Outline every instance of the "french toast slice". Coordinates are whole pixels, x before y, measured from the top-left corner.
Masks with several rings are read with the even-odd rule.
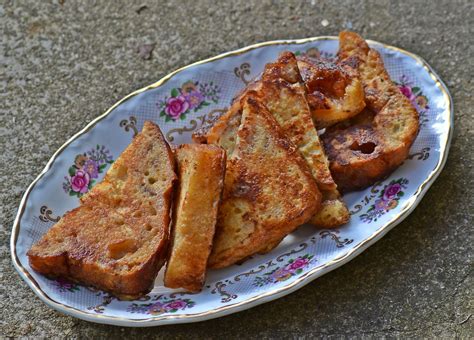
[[[340,32],[340,49],[338,54],[341,61],[352,64],[358,71],[364,88],[367,108],[352,120],[355,124],[343,124],[329,128],[322,136],[325,147],[330,163],[331,171],[338,186],[345,191],[360,189],[371,185],[377,181],[386,177],[404,161],[408,155],[409,150],[417,135],[419,127],[418,113],[408,98],[404,96],[393,82],[385,69],[381,55],[375,50],[370,48],[367,44],[358,34],[351,32]]]
[[[143,129],[112,165],[101,182],[92,188],[90,192],[81,198],[80,206],[66,213],[28,252],[30,266],[36,271],[50,277],[62,277],[106,291],[122,299],[133,299],[148,293],[152,288],[156,275],[166,259],[170,220],[170,207],[176,175],[174,171],[174,158],[158,126],[150,122],[145,122]]]
[[[236,135],[235,146],[232,153],[227,155],[226,174],[222,201],[219,210],[214,242],[208,265],[212,268],[226,267],[261,251],[265,251],[269,245],[274,244],[305,222],[316,212],[320,205],[321,196],[307,164],[295,147],[286,137],[280,126],[262,103],[255,92],[249,91],[242,100],[242,119]]]
[[[347,223],[350,217],[347,207],[341,198],[329,169],[329,163],[326,157],[311,116],[310,108],[306,99],[306,89],[300,74],[295,56],[289,52],[283,52],[277,61],[266,65],[261,80],[252,84],[251,88],[260,96],[261,100],[280,125],[286,135],[295,145],[306,160],[323,196],[322,209],[315,214],[308,222],[319,227],[330,228]],[[235,144],[235,136],[241,116],[241,101],[236,100],[231,107],[215,124],[199,134],[199,137],[205,136],[205,138],[194,139],[200,142],[217,143],[225,148],[230,154]]]
[[[171,288],[183,288],[191,292],[200,292],[204,283],[208,258],[211,250],[217,216],[218,207],[224,182],[226,155],[223,149],[215,145],[195,144],[185,144],[178,147],[175,151],[179,181],[173,212],[173,223],[171,235],[171,249],[164,278],[164,286]]]
[[[307,162],[312,173],[320,190],[336,190],[336,185],[331,175],[329,168],[329,163],[325,155],[313,122],[306,97],[305,87],[299,72],[296,59],[293,53],[289,52],[282,52],[276,62],[267,64],[263,73],[261,82],[262,84],[258,92],[262,99],[262,101],[281,127],[286,135],[298,149]]]
[[[343,121],[356,115],[362,111],[365,107],[364,90],[358,75],[356,71],[348,65],[327,60],[321,59],[314,59],[306,57],[298,57],[298,66],[307,90],[307,98],[313,119],[318,129],[322,129]]]
[[[329,169],[329,162],[326,156],[315,126],[307,99],[307,87],[303,81],[297,61],[293,53],[289,52],[282,52],[276,62],[267,64],[262,76],[261,85],[258,92],[264,103],[280,125],[287,136],[296,146],[307,162],[322,194],[322,208],[310,219],[309,223],[325,228],[330,228],[347,223],[350,218],[349,212],[338,191]]]

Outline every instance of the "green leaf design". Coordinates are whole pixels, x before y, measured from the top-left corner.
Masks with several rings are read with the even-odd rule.
[[[375,206],[373,205],[366,211],[369,212],[375,209]],[[361,216],[363,216],[362,214]]]
[[[404,196],[404,192],[400,191],[401,192],[398,192],[397,196],[402,197]]]
[[[420,88],[418,87],[413,87],[412,90],[412,92],[416,93],[420,91]]]
[[[100,173],[106,168],[107,164],[103,164],[99,166],[98,169],[98,170]]]
[[[71,166],[68,170],[69,174],[71,177],[75,175],[76,171],[76,168],[73,166]]]
[[[166,114],[164,108],[161,112],[160,110],[160,115],[159,113],[160,117],[167,115]]]
[[[74,191],[70,190],[69,192],[69,196],[79,196],[79,193],[78,193]]]
[[[295,272],[296,274],[300,274],[304,271],[300,268],[296,270]]]
[[[202,102],[201,102],[200,106],[207,106],[211,104],[205,101],[204,101]]]
[[[168,122],[172,119],[170,117],[166,115],[165,122]]]
[[[182,113],[184,114],[181,114],[180,119],[181,120],[185,120],[185,117],[186,113]]]
[[[173,88],[171,91],[171,95],[172,97],[176,97],[180,95],[178,94],[180,94],[178,89],[177,88]]]
[[[293,55],[297,56],[301,55],[301,52],[299,51],[297,51],[293,53],[295,54]]]

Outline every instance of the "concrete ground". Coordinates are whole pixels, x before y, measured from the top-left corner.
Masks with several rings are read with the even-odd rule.
[[[473,260],[473,221],[474,203],[472,138],[474,129],[473,92],[474,57],[473,48],[474,6],[472,1],[291,1],[178,1],[171,3],[148,1],[16,1],[0,0],[0,336],[62,336],[88,338],[132,336],[193,338],[254,337],[263,338],[330,337],[353,337],[474,338]],[[365,37],[401,47],[424,57],[447,83],[455,101],[455,131],[448,162],[443,172],[415,211],[384,238],[350,263],[330,273],[288,296],[240,313],[202,323],[145,329],[128,329],[89,323],[55,312],[40,301],[14,271],[10,258],[9,241],[14,216],[24,190],[37,175],[55,150],[68,138],[126,94],[153,82],[172,70],[198,60],[261,41],[335,34],[347,28],[360,32]],[[150,59],[143,59],[137,52],[137,46],[156,44]]]

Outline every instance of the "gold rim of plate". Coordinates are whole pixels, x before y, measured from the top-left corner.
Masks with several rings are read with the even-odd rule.
[[[339,40],[334,36],[322,36],[301,39],[269,41],[255,44],[193,63],[173,71],[154,83],[129,94],[117,102],[104,113],[93,120],[84,128],[69,139],[55,152],[39,175],[29,186],[23,196],[13,226],[10,244],[12,260],[16,269],[20,275],[41,300],[51,307],[72,316],[89,321],[127,326],[149,326],[167,323],[181,323],[202,321],[230,314],[232,310],[239,311],[275,299],[292,292],[322,275],[317,275],[331,267],[336,268],[348,262],[376,241],[410,214],[440,173],[446,162],[453,132],[453,106],[452,99],[445,84],[425,60],[417,55],[397,47],[371,40],[365,40],[372,46],[376,46],[401,53],[413,59],[426,70],[441,92],[448,107],[449,120],[448,118],[449,129],[448,133],[440,143],[440,157],[436,166],[397,215],[380,228],[369,237],[360,242],[345,254],[319,266],[313,268],[286,286],[271,290],[245,300],[198,313],[183,315],[168,315],[137,319],[123,317],[102,315],[84,311],[53,300],[42,290],[37,282],[21,264],[16,253],[16,244],[20,228],[20,222],[30,193],[36,184],[50,168],[58,156],[76,139],[89,131],[99,122],[105,118],[118,106],[134,96],[146,91],[163,85],[174,76],[182,71],[195,66],[238,55],[261,47],[275,45],[294,45],[323,40]]]

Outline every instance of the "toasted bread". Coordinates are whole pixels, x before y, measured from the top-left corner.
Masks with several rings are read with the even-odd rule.
[[[354,117],[355,124],[344,124],[327,129],[322,137],[328,157],[330,161],[331,171],[338,186],[345,191],[364,188],[387,176],[401,164],[406,158],[410,148],[417,135],[419,127],[418,113],[409,100],[403,95],[392,81],[384,67],[382,58],[376,50],[370,48],[360,36],[352,32],[341,32],[339,58],[344,62],[351,63],[359,72],[365,93],[366,110],[360,114],[362,118]]]
[[[327,228],[347,223],[349,219],[349,212],[338,191],[329,169],[329,165],[312,119],[306,98],[306,90],[301,78],[296,60],[293,54],[289,52],[283,52],[275,63],[267,64],[261,80],[253,83],[247,91],[255,91],[260,96],[262,101],[280,125],[287,136],[297,147],[307,162],[320,190],[323,191],[323,197],[322,210],[317,212],[309,222],[317,226]],[[211,126],[201,131],[193,138],[198,142],[217,143],[222,146],[230,153],[234,149],[236,132],[241,118],[241,94],[227,112]]]
[[[322,129],[330,126],[354,116],[361,112],[365,108],[364,91],[358,75],[353,68],[347,65],[321,59],[317,60],[301,56],[298,60],[298,67],[300,71],[307,89],[307,97],[313,120],[318,129]]]
[[[306,89],[300,74],[295,56],[289,52],[283,52],[275,63],[267,64],[263,73],[260,87],[258,92],[264,103],[280,125],[287,136],[296,146],[307,162],[318,185],[323,195],[322,207],[309,222],[320,227],[328,228],[347,223],[349,219],[349,212],[338,191],[329,169],[329,164],[312,119],[310,110],[306,96]]]
[[[167,245],[169,237],[170,209],[173,187],[176,177],[174,170],[174,158],[157,125],[150,122],[145,122],[144,128],[113,164],[103,180],[82,197],[80,206],[66,213],[28,252],[29,261],[32,268],[42,274],[52,277],[62,277],[101,289],[123,299],[132,299],[148,293],[152,288],[156,275],[166,259]]]
[[[261,87],[261,81],[252,81],[235,97],[230,108],[228,109],[226,113],[210,121],[208,121],[201,127],[192,133],[192,138],[196,143],[211,144],[218,144],[226,150],[227,154],[232,153],[233,148],[235,145],[235,139],[237,131],[241,121],[242,109],[242,104],[241,106],[242,98],[250,91],[258,91]]]
[[[254,92],[250,91],[242,100],[242,119],[237,133],[235,146],[232,153],[227,155],[226,174],[222,202],[220,206],[213,247],[209,260],[209,266],[213,268],[225,267],[242,260],[251,255],[265,250],[269,245],[274,244],[309,219],[320,206],[321,197],[307,164],[291,142],[287,138],[279,125]]]
[[[179,180],[178,188],[173,210],[174,220],[172,229],[171,248],[164,279],[164,286],[171,288],[183,288],[191,292],[197,292],[201,290],[204,282],[208,258],[211,250],[217,216],[217,212],[224,181],[225,163],[226,159],[224,150],[218,146],[198,144],[185,144],[175,150]]]
[[[336,189],[336,185],[331,175],[329,168],[329,163],[325,155],[315,127],[313,123],[306,98],[306,91],[299,72],[295,56],[290,52],[283,52],[275,63],[267,64],[262,76],[262,86],[258,92],[262,99],[262,101],[282,128],[286,135],[298,149],[306,160],[313,175],[318,185],[321,190],[332,190]]]
[[[331,190],[329,191],[322,191],[322,200],[321,209],[307,222],[321,228],[333,228],[347,223],[350,219],[350,214],[348,209],[337,190]]]

